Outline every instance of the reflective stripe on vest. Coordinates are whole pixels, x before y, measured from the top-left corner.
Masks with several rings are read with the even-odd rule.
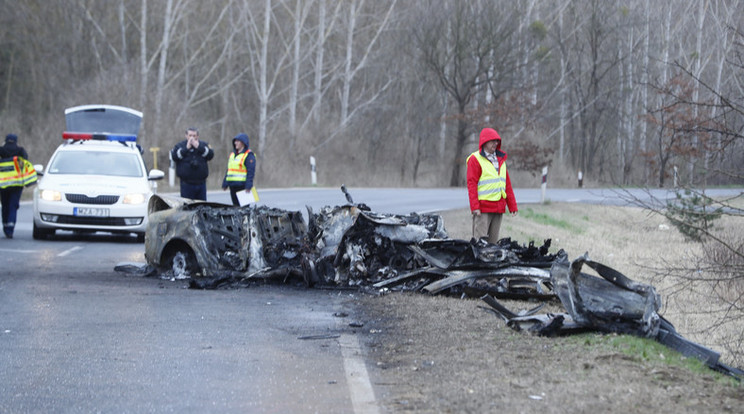
[[[29,185],[37,181],[37,175],[35,170],[30,162],[21,157],[15,156],[17,157],[0,159],[0,188],[13,187],[20,187]]]
[[[228,162],[227,172],[226,179],[227,182],[245,182],[247,178],[247,170],[244,164],[245,159],[251,150],[250,149],[246,151],[237,155],[233,151],[230,155]]]
[[[484,157],[478,152],[473,152],[468,158],[475,156],[481,167],[482,172],[478,182],[478,200],[497,201],[506,197],[506,162],[502,164],[499,172],[491,161]]]
[[[37,173],[34,168],[30,161],[22,158],[20,159],[23,161],[22,178],[22,185],[25,186],[31,185],[37,181]]]

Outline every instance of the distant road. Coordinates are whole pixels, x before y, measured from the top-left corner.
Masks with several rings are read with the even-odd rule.
[[[467,192],[465,188],[365,188],[347,187],[348,192],[355,203],[364,203],[376,212],[394,214],[425,213],[468,208]],[[632,199],[652,204],[676,197],[674,191],[669,189],[658,189],[646,190],[637,188],[629,189],[572,189],[546,189],[545,200],[552,202],[564,202],[624,206],[633,205]],[[306,218],[306,206],[311,207],[315,213],[325,206],[335,207],[348,203],[340,188],[322,187],[311,188],[300,187],[296,188],[279,188],[259,189],[260,203],[272,207],[293,211],[301,211]],[[541,189],[515,189],[515,197],[520,205],[540,203],[542,199]],[[17,228],[31,230],[32,210],[31,202],[24,202],[19,212]],[[737,189],[707,189],[706,194],[713,197],[734,197],[743,193],[744,188]],[[221,203],[230,204],[229,191],[209,191],[207,200]],[[160,190],[164,194],[178,195],[168,190]]]
[[[426,213],[456,209],[468,208],[467,192],[465,188],[363,188],[347,187],[348,191],[355,203],[364,203],[374,211],[382,213],[405,214],[413,212]],[[641,189],[546,189],[545,199],[554,202],[567,202],[606,205],[631,205],[633,199],[649,202],[676,198],[674,190],[664,189],[645,190]],[[334,206],[346,204],[346,199],[340,188],[325,188],[295,188],[259,190],[262,204],[288,210],[305,212],[305,205],[310,206],[315,211],[325,206]],[[533,204],[542,202],[541,189],[515,189],[515,197],[519,204]],[[731,197],[742,194],[744,189],[712,189],[705,192],[711,197]],[[229,203],[229,192],[210,192],[208,198],[213,201]]]

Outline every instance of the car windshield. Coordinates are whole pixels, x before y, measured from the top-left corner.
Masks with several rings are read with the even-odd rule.
[[[137,155],[136,154],[93,151],[71,151],[67,152],[58,152],[52,161],[48,171],[51,174],[67,174],[100,175],[131,177],[139,177],[143,176],[143,171]]]

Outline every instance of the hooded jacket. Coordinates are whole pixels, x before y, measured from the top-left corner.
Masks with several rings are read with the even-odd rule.
[[[467,160],[467,175],[466,177],[469,201],[471,211],[479,210],[483,213],[505,213],[507,208],[512,213],[518,210],[509,175],[508,168],[506,172],[506,197],[497,201],[481,200],[478,197],[478,183],[482,173],[481,165],[476,156],[486,157],[483,147],[486,142],[497,139],[498,143],[495,153],[497,157],[498,165],[499,170],[506,167],[504,164],[507,158],[507,154],[501,150],[501,138],[497,132],[491,128],[485,128],[480,132],[479,146],[479,150],[471,154]]]
[[[6,140],[5,144],[0,148],[0,158],[11,158],[15,156],[19,156],[27,160],[28,160],[28,155],[26,151],[23,147],[18,146],[16,141],[10,140]]]
[[[256,161],[255,154],[249,150],[249,139],[247,135],[243,133],[240,133],[233,138],[233,143],[234,149],[232,153],[236,156],[243,152],[249,151],[243,163],[247,172],[245,181],[227,181],[227,172],[223,178],[222,189],[229,187],[235,188],[239,190],[252,188],[255,174]],[[246,147],[240,152],[235,149],[234,142],[236,140],[241,141]]]

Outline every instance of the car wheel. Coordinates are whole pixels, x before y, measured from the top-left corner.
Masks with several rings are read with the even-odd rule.
[[[198,263],[192,250],[187,246],[178,246],[170,250],[170,253],[166,255],[167,259],[164,263],[170,266],[170,270],[174,279],[185,279],[194,276],[198,273],[199,269]]]
[[[45,229],[37,227],[36,223],[34,221],[33,226],[32,235],[33,239],[37,240],[41,240],[49,238],[49,237],[54,235],[55,231],[54,229]]]

